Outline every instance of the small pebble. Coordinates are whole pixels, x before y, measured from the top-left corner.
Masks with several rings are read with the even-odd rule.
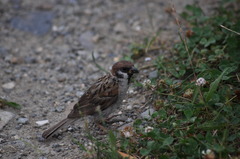
[[[145,59],[146,63],[147,61],[151,61],[153,59],[150,57],[146,57]]]
[[[16,82],[8,82],[10,83],[6,83],[2,85],[2,88],[5,89],[10,90],[14,88],[16,84],[14,83]]]
[[[134,90],[130,88],[128,91],[129,94],[133,94],[134,92]]]
[[[118,33],[126,32],[127,30],[127,29],[124,23],[117,23],[114,27],[114,31]]]
[[[17,123],[22,124],[27,124],[28,122],[28,118],[18,118],[17,121]]]
[[[149,109],[148,109],[142,113],[141,114],[142,119],[143,118],[150,119],[152,114],[156,111],[155,110],[151,108]]]
[[[37,63],[37,59],[34,57],[28,56],[24,58],[24,62],[27,63],[32,64]]]
[[[58,82],[62,82],[66,81],[67,77],[66,79],[66,75],[59,75],[58,79],[57,77]]]
[[[6,143],[5,139],[1,138],[0,139],[0,144],[4,143],[5,141]]]
[[[13,136],[13,137],[15,140],[19,140],[21,138],[17,135]]]
[[[1,108],[0,110],[0,131],[3,129],[6,124],[8,124],[8,123],[14,116],[14,114],[10,112],[6,111],[3,111]]]
[[[132,122],[134,120],[132,118],[128,118],[127,121],[128,122]]]
[[[130,105],[126,107],[127,110],[131,110],[133,108],[132,105]]]
[[[69,128],[67,129],[69,132],[73,132],[75,130],[71,127],[67,127]]]
[[[55,111],[58,112],[62,112],[63,111],[65,107],[63,106],[60,106],[56,107]]]
[[[20,130],[22,126],[22,124],[18,124],[20,125],[16,125],[15,129]]]
[[[42,47],[38,47],[38,49],[37,47],[35,51],[37,52],[35,53],[40,53],[44,50],[43,49]]]
[[[38,126],[42,126],[48,124],[49,122],[49,120],[44,120],[40,121],[36,121],[36,123]]]
[[[52,148],[56,148],[61,147],[61,145],[56,143],[55,142],[52,146]]]

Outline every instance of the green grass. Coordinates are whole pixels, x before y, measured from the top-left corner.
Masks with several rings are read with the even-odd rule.
[[[144,89],[152,91],[153,102],[156,112],[152,115],[151,119],[137,119],[134,123],[133,130],[135,134],[131,137],[127,138],[122,137],[118,138],[111,132],[108,141],[102,146],[98,146],[98,150],[104,152],[107,157],[114,158],[119,158],[117,150],[141,158],[198,158],[216,156],[213,158],[230,158],[236,156],[240,153],[240,67],[240,36],[237,34],[240,33],[240,11],[233,12],[220,6],[211,17],[204,15],[201,9],[194,5],[188,5],[185,12],[181,16],[189,23],[186,37],[182,28],[179,24],[179,34],[181,41],[176,44],[169,55],[162,55],[157,58],[154,65],[159,72],[160,76],[156,79],[150,79],[151,81],[146,84],[140,84]],[[141,52],[146,53],[153,41],[157,37],[154,37],[143,45],[133,45],[132,50],[136,57]],[[196,85],[196,80],[201,77],[207,81],[205,85],[201,86]],[[152,127],[152,131],[145,132],[146,125]],[[229,29],[222,28],[221,25]]]
[[[22,106],[14,102],[8,101],[4,99],[1,99],[0,97],[0,107],[7,106],[12,107],[18,109],[22,108],[20,107]]]

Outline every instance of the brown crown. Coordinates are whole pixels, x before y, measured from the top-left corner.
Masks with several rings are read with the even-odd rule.
[[[116,72],[121,69],[125,67],[131,68],[135,66],[134,65],[132,62],[126,61],[118,61],[120,62],[116,62],[112,67],[111,73],[114,75],[116,75]]]

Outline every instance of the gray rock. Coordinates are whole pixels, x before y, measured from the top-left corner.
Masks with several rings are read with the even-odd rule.
[[[6,140],[2,138],[0,138],[0,144],[2,144],[6,142]]]
[[[5,125],[14,117],[14,114],[10,112],[6,111],[4,111],[0,109],[0,130],[2,130]]]
[[[158,76],[158,71],[156,70],[151,72],[150,72],[148,76],[149,76],[150,79],[157,78]]]
[[[81,35],[79,39],[80,42],[85,49],[92,49],[94,46],[92,39],[94,36],[92,32],[91,31],[87,31],[82,34]]]
[[[61,112],[66,108],[63,106],[59,106],[57,107],[56,107],[55,111],[57,112]]]
[[[34,57],[28,56],[24,58],[24,62],[27,63],[32,64],[37,63],[37,59]]]
[[[15,126],[15,129],[20,130],[22,128],[22,124],[19,124]]]
[[[2,85],[2,88],[8,90],[12,90],[15,86],[16,85],[15,82],[8,82],[10,83],[6,83]]]
[[[21,118],[23,117],[17,119],[17,123],[22,124],[27,124],[29,120],[28,118]]]
[[[56,143],[55,142],[52,146],[52,148],[57,148],[61,147],[61,145]]]
[[[66,92],[72,92],[74,90],[73,86],[69,85],[66,85],[65,88]]]
[[[24,142],[20,140],[15,140],[17,141],[13,141],[11,144],[13,147],[23,150],[27,147],[26,146]]]
[[[114,31],[118,33],[126,32],[127,30],[127,29],[124,23],[117,23],[114,27]]]
[[[54,151],[58,152],[62,151],[61,145],[59,144],[53,144],[52,147],[54,150]]]
[[[65,74],[60,74],[57,78],[58,82],[62,82],[66,81],[67,78]]]
[[[133,108],[133,106],[131,105],[129,105],[125,108],[128,110],[134,109]]]
[[[12,73],[13,72],[12,69],[5,69],[4,72],[8,74]]]
[[[2,47],[0,47],[0,57],[4,57],[7,56],[8,52],[8,50]]]
[[[155,110],[151,108],[148,109],[142,113],[141,114],[140,116],[143,118],[150,119],[152,114],[156,111]]]

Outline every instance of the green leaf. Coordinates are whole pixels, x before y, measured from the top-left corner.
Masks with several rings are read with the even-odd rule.
[[[208,42],[206,38],[202,38],[200,42],[200,44],[204,45],[204,47],[207,43]]]
[[[215,152],[220,152],[224,151],[225,147],[221,145],[217,144],[216,143],[213,147],[213,150],[217,151]]]
[[[111,147],[115,149],[116,148],[116,144],[117,140],[115,136],[112,131],[109,131],[109,139],[111,146]]]
[[[136,119],[133,124],[134,127],[137,127],[142,124],[142,120],[140,119]]]
[[[162,109],[158,111],[158,115],[159,115],[161,119],[166,119],[167,118],[167,114],[165,110],[163,109]]]
[[[215,38],[211,37],[207,40],[207,41],[204,46],[207,47],[210,45],[215,43],[216,42]]]
[[[207,94],[206,99],[207,102],[211,99],[216,91],[223,76],[228,69],[225,69],[221,74],[215,81],[211,83],[210,88]]]
[[[198,96],[198,95],[200,92],[199,88],[196,86],[195,87],[193,92],[193,96],[192,103],[195,103],[196,99]]]
[[[192,5],[188,5],[187,4],[186,9],[192,12],[192,14],[198,17],[198,16],[202,15],[202,9],[196,6]]]
[[[164,138],[163,145],[164,146],[168,146],[172,144],[174,140],[174,138],[173,137],[169,137],[165,139]]]
[[[188,120],[189,119],[191,118],[193,114],[193,110],[189,109],[185,109],[187,110],[184,110],[184,114]]]
[[[151,151],[150,149],[146,149],[144,148],[140,150],[141,155],[145,156],[149,154]]]

